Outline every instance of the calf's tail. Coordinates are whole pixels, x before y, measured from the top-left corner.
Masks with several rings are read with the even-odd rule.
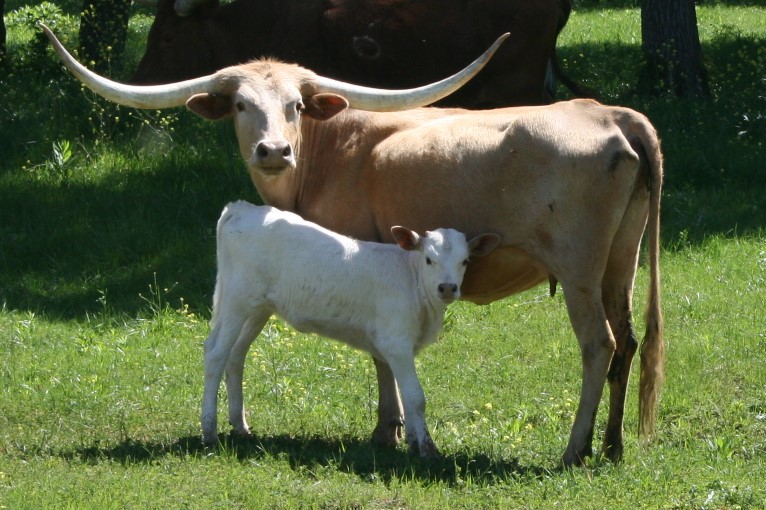
[[[237,204],[231,203],[225,206],[217,223],[216,236],[216,250],[217,268],[215,289],[213,299],[213,305],[212,314],[210,322],[211,331],[214,328],[218,321],[220,313],[220,308],[219,304],[221,299],[223,289],[222,289],[224,278],[222,274],[222,268],[224,242],[222,241],[223,229],[225,225],[233,216],[232,206]]]

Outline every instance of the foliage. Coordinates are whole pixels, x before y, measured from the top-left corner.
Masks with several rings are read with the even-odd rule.
[[[632,107],[647,114],[657,128],[662,139],[666,165],[664,212],[665,239],[683,230],[696,241],[712,233],[746,232],[766,225],[766,205],[762,191],[762,162],[766,151],[766,138],[763,134],[766,103],[766,38],[762,28],[763,6],[736,8],[715,6],[698,10],[699,29],[713,96],[710,100],[684,100],[673,97],[647,98],[636,93],[634,87],[637,82],[641,52],[640,16],[637,9],[575,12],[560,37],[558,54],[567,73],[573,78],[599,91],[603,102]]]

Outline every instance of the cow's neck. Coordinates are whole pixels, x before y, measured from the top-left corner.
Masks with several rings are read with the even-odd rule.
[[[307,219],[343,234],[366,240],[381,240],[372,225],[364,190],[359,188],[358,177],[377,138],[370,130],[375,123],[365,121],[371,113],[351,111],[342,113],[327,121],[316,121],[308,118],[304,119],[301,128],[301,139],[296,149],[297,167],[281,176],[267,180],[253,174],[253,180],[263,200],[270,205],[295,212]]]

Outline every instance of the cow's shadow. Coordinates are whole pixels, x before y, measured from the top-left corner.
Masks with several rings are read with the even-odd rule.
[[[389,482],[394,479],[403,478],[442,483],[452,486],[469,479],[476,483],[491,485],[510,479],[533,479],[561,469],[521,465],[517,459],[494,459],[485,454],[466,451],[455,452],[437,460],[426,460],[408,454],[404,448],[382,448],[357,438],[332,439],[317,437],[296,437],[284,435],[237,438],[221,434],[219,446],[213,448],[205,447],[198,436],[183,437],[172,443],[157,443],[127,440],[113,447],[85,447],[63,453],[64,457],[90,463],[100,462],[106,459],[126,465],[152,462],[166,456],[194,456],[229,455],[241,460],[261,459],[271,457],[287,460],[293,470],[329,468],[357,475],[361,480]]]

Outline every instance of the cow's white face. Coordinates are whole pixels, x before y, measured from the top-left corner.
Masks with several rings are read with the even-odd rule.
[[[241,87],[233,96],[233,118],[242,157],[250,169],[255,169],[266,177],[277,175],[296,166],[295,149],[299,141],[301,113],[306,109],[302,96],[296,87],[289,85],[281,89],[272,87],[257,89],[251,86]]]
[[[495,234],[484,234],[468,241],[463,233],[450,229],[439,229],[428,232],[423,237],[403,227],[392,227],[391,231],[397,244],[404,250],[418,250],[418,270],[421,280],[421,287],[424,288],[431,302],[448,304],[460,298],[460,288],[470,256],[486,256],[499,244],[500,238]]]
[[[268,178],[282,174],[286,170],[295,168],[297,146],[300,140],[301,116],[309,116],[318,120],[329,119],[347,107],[348,103],[344,98],[335,94],[307,92],[312,73],[298,67],[271,61],[258,61],[243,66],[221,71],[215,75],[220,93],[203,93],[192,96],[187,102],[187,107],[205,119],[214,120],[232,117],[237,135],[241,154],[251,171]]]

